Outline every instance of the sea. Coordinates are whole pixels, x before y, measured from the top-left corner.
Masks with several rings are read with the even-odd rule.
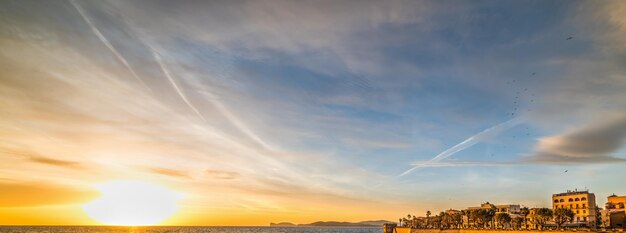
[[[0,233],[382,233],[382,227],[211,227],[189,226],[161,226],[139,227],[90,226],[0,226]]]

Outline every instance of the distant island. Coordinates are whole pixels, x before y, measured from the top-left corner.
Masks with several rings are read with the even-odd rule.
[[[270,226],[275,227],[296,227],[294,226],[303,227],[308,227],[312,226],[319,227],[325,226],[323,227],[377,227],[381,226],[385,223],[394,223],[394,222],[383,220],[369,220],[371,221],[351,222],[325,221],[319,221],[311,223],[305,224],[296,224],[288,222],[270,223]]]
[[[296,226],[298,225],[289,222],[285,222],[273,223],[274,222],[270,223],[270,226],[278,226],[282,227],[289,226]]]

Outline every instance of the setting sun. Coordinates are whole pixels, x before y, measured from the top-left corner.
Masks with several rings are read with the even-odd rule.
[[[141,181],[113,181],[96,186],[102,195],[97,199],[82,206],[90,217],[104,224],[111,225],[137,226],[140,225],[153,225],[158,224],[173,214],[176,210],[176,202],[182,195],[157,185]]]

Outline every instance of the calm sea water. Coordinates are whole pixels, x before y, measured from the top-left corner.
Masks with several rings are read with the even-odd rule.
[[[382,233],[382,227],[119,227],[97,226],[0,226],[0,233]]]

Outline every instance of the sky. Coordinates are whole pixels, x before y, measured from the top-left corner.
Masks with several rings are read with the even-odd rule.
[[[0,224],[100,224],[88,216],[81,206],[98,197],[97,184],[113,180],[139,180],[156,184],[183,194],[176,213],[162,223],[166,225],[266,225],[272,222],[306,223],[321,220],[354,221],[381,219],[394,220],[407,214],[424,215],[427,210],[462,209],[485,202],[550,208],[551,193],[589,189],[601,208],[610,194],[626,195],[626,188],[618,183],[626,174],[626,1],[617,1],[215,1],[6,1],[0,3]]]

